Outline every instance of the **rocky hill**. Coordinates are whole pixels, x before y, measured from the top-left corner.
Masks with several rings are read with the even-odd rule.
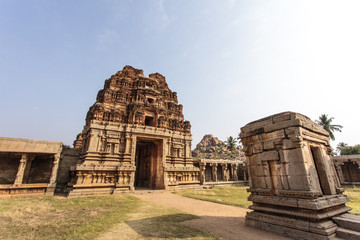
[[[196,147],[192,152],[192,156],[196,158],[213,159],[227,159],[232,160],[239,159],[245,156],[243,151],[242,153],[242,146],[237,146],[235,150],[233,151],[228,150],[226,144],[211,134],[206,134],[203,138],[196,146]]]

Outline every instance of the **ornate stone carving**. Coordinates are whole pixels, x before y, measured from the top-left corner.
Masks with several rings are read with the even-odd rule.
[[[182,105],[178,104],[177,94],[169,89],[164,76],[158,73],[152,74],[147,77],[143,76],[143,71],[126,65],[122,71],[118,72],[105,81],[104,88],[98,92],[96,102],[90,108],[87,114],[84,129],[75,142],[75,146],[79,148],[81,143],[82,152],[80,165],[72,168],[74,180],[69,185],[70,195],[94,193],[110,193],[119,190],[131,190],[138,186],[154,188],[167,188],[183,184],[200,184],[199,168],[195,166],[190,153],[190,148],[192,139],[189,122],[184,120]],[[169,168],[175,167],[176,171]],[[125,172],[124,168],[128,168]]]

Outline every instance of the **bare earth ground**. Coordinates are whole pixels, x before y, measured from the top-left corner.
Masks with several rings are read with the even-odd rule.
[[[184,225],[197,229],[215,236],[230,240],[234,239],[255,240],[263,239],[274,240],[284,240],[289,238],[284,237],[249,227],[245,226],[245,217],[247,209],[220,204],[204,201],[188,198],[167,192],[163,192],[159,193],[147,193],[139,195],[139,194],[133,195],[142,200],[148,201],[174,208],[185,212],[199,216],[200,218],[183,222]],[[100,239],[111,239],[111,233],[106,234]]]

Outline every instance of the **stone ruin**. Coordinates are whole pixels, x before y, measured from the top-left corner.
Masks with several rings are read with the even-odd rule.
[[[194,159],[199,162],[201,175],[200,176],[200,181],[202,185],[214,186],[219,185],[248,185],[248,174],[245,154],[241,150],[241,146],[237,146],[234,150],[230,151],[227,147],[226,144],[211,134],[206,134],[196,146],[196,148],[191,152]]]
[[[126,65],[122,71],[118,72],[109,79],[105,81],[104,88],[98,92],[96,103],[90,107],[86,117],[86,124],[82,132],[74,143],[75,147],[81,149],[79,164],[70,169],[71,173],[70,188],[70,195],[76,195],[100,193],[113,193],[119,191],[132,190],[136,187],[142,187],[158,189],[167,189],[182,185],[199,184],[199,168],[194,162],[191,156],[191,143],[192,139],[190,121],[185,121],[182,111],[183,107],[178,103],[177,94],[169,89],[164,76],[158,73],[152,74],[145,78],[142,71]]]
[[[346,186],[360,185],[360,155],[345,155],[341,156],[333,156],[332,159],[334,163],[341,185]]]
[[[169,189],[199,187],[213,181],[226,184],[240,181],[246,183],[237,176],[247,177],[241,172],[246,170],[243,161],[234,162],[226,160],[213,162],[209,159],[205,161],[193,158],[191,152],[192,135],[190,122],[184,120],[182,104],[178,104],[177,93],[170,90],[166,82],[165,77],[158,73],[151,74],[147,77],[143,76],[143,71],[126,65],[122,71],[118,72],[105,81],[104,88],[98,92],[96,100],[87,113],[85,126],[74,142],[74,148],[65,147],[61,142],[41,141],[10,138],[0,138],[0,194],[6,195],[19,194],[44,194],[65,193],[71,196],[105,194],[111,194],[126,191],[132,191],[136,188]],[[210,164],[213,169],[209,171]]]
[[[250,181],[250,198],[253,204],[250,208],[255,211],[247,213],[245,224],[297,239],[330,239],[337,234],[342,237],[349,238],[360,235],[360,222],[359,217],[346,213],[351,209],[344,204],[349,200],[344,194],[340,183],[358,182],[358,169],[350,169],[359,158],[355,156],[334,158],[336,170],[330,156],[331,151],[328,134],[323,128],[301,114],[290,112],[281,113],[249,123],[241,129],[241,137],[247,159],[247,163],[241,159],[237,161],[206,159],[193,159],[191,155],[191,143],[192,139],[190,122],[184,120],[182,105],[178,104],[177,94],[169,89],[164,76],[158,73],[145,77],[142,71],[126,65],[122,71],[118,72],[105,82],[104,89],[99,91],[96,102],[88,111],[84,128],[74,142],[74,148],[65,147],[61,142],[43,141],[9,138],[0,138],[0,195],[25,194],[44,194],[52,195],[56,192],[65,192],[71,196],[105,194],[110,194],[133,190],[137,187],[157,189],[171,189],[191,187],[217,183],[222,184],[230,184],[237,181]],[[349,180],[343,173],[347,169]]]
[[[241,139],[249,162],[250,192],[249,198],[254,204],[249,208],[255,211],[247,213],[245,224],[258,228],[296,239],[331,239],[337,232],[338,236],[348,238],[351,231],[360,230],[360,217],[346,213],[352,209],[344,204],[349,201],[343,192],[330,156],[331,150],[328,134],[321,126],[313,122],[305,116],[294,112],[284,112],[252,122],[241,128]]]
[[[48,141],[42,141],[0,137],[0,195],[27,194],[40,194],[53,195],[55,190],[61,153],[63,148],[62,142]]]

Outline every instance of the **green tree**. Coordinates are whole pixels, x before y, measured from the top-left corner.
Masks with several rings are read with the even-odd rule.
[[[360,154],[360,144],[352,146],[349,146],[345,143],[341,142],[340,144],[339,142],[337,149],[340,150],[340,155],[353,155]]]
[[[336,150],[341,156],[342,149],[347,146],[348,146],[348,144],[343,142],[340,142],[337,146]]]
[[[227,138],[227,142],[226,140],[225,143],[227,146],[228,150],[233,151],[235,150],[237,141],[235,137],[234,139],[232,136],[230,136]]]
[[[327,114],[321,114],[319,118],[319,120],[315,120],[315,122],[322,126],[325,130],[329,133],[331,140],[335,140],[334,131],[338,131],[341,132],[341,130],[343,127],[344,126],[333,124],[331,124],[334,118],[332,117],[329,118]]]

